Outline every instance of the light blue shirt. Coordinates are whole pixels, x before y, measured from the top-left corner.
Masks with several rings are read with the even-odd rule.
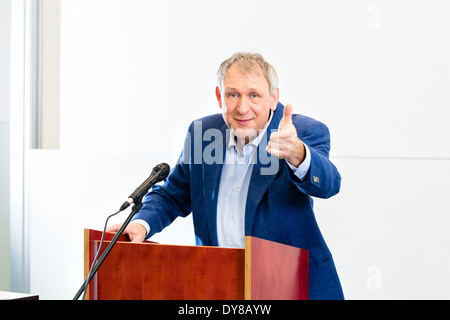
[[[273,113],[272,113],[266,126],[262,132],[254,139],[244,146],[243,150],[239,149],[236,144],[235,134],[230,130],[222,172],[219,188],[217,208],[217,233],[219,246],[224,247],[245,248],[245,211],[248,189],[252,172],[256,157],[257,148],[269,125],[272,120]],[[309,170],[311,159],[309,148],[305,145],[305,149],[306,153],[305,160],[296,168],[288,162],[287,163],[297,177],[302,181]],[[131,223],[138,223],[145,227],[148,235],[150,231],[150,226],[145,220],[137,219]]]

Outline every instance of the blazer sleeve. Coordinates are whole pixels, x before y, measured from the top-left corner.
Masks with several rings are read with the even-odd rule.
[[[297,129],[299,138],[308,146],[311,156],[311,162],[309,170],[307,174],[301,182],[290,170],[289,178],[297,186],[299,190],[308,195],[320,198],[330,198],[340,191],[341,177],[336,167],[329,159],[330,145],[330,133],[326,125],[316,120],[299,115],[293,116],[293,122]]]

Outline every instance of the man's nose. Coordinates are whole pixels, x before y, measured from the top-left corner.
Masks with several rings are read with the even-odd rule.
[[[250,109],[250,102],[244,97],[240,99],[239,104],[237,109],[240,114],[246,114]]]

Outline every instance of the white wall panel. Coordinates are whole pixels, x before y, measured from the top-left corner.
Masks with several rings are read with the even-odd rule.
[[[108,216],[118,211],[121,205],[128,197],[148,176],[156,164],[167,161],[172,167],[174,160],[169,160],[170,155],[130,155],[75,153],[45,150],[33,150],[30,155],[29,204],[30,234],[30,291],[39,294],[41,299],[72,299],[83,282],[83,228],[102,230]],[[161,243],[195,245],[195,242],[191,217],[179,219],[159,234],[154,236],[152,240]],[[110,219],[110,223],[122,222],[130,213],[131,208]]]
[[[237,50],[260,51],[280,71],[281,101],[293,103],[296,112],[317,117],[332,128],[335,154],[341,156],[402,157],[421,157],[450,158],[450,150],[441,146],[449,143],[450,129],[446,122],[450,115],[450,42],[442,40],[450,36],[450,20],[446,18],[450,3],[443,1],[397,1],[372,3],[354,0],[340,1],[227,1],[226,5],[217,0],[125,1],[62,1],[61,34],[61,132],[62,148],[94,151],[147,153],[155,150],[166,151],[166,143],[176,131],[187,126],[191,119],[219,111],[214,95],[215,73],[221,61]],[[152,140],[156,134],[165,138]]]
[[[378,159],[341,159],[333,159],[343,177],[341,191],[335,198],[315,201],[316,215],[324,235],[333,253],[347,299],[449,299],[450,273],[450,237],[447,229],[450,224],[450,200],[447,193],[450,188],[450,161]]]

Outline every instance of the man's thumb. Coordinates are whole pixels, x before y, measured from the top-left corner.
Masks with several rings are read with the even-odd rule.
[[[287,104],[285,107],[283,115],[283,117],[280,122],[279,129],[280,130],[281,130],[286,126],[292,124],[292,118],[293,108],[292,104]]]

